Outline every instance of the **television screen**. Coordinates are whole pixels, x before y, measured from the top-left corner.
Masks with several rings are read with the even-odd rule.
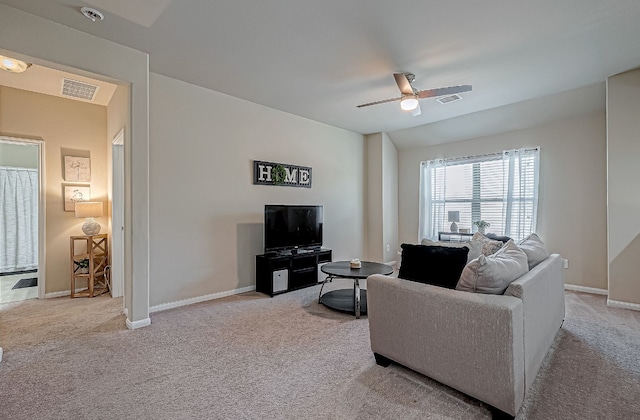
[[[322,243],[323,211],[323,207],[319,205],[265,205],[265,252],[297,248],[314,247],[320,247]]]

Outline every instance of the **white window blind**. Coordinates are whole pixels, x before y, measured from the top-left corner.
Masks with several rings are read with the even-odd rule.
[[[482,220],[489,222],[491,226],[487,231],[517,239],[523,238],[535,231],[536,227],[539,175],[539,148],[505,150],[503,153],[453,159],[441,159],[423,162],[421,164],[420,209],[419,238],[437,239],[438,232],[447,232],[451,229],[447,217],[447,211],[459,211],[458,227],[476,230],[472,222]]]

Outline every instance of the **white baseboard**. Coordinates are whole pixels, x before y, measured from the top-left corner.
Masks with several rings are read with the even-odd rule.
[[[640,304],[619,301],[608,299],[607,302],[607,306],[625,309],[635,310],[636,311],[640,311]]]
[[[255,290],[255,286],[249,286],[247,287],[241,288],[228,291],[211,294],[177,301],[167,303],[158,305],[151,306],[149,309],[150,313],[161,311],[188,305],[205,301],[217,299],[224,297],[238,294],[253,291]]]
[[[128,329],[132,330],[140,328],[145,327],[151,324],[151,322],[150,318],[148,318],[141,320],[131,322],[127,317],[126,321],[126,325]]]
[[[128,308],[124,307],[126,308],[123,308],[123,314],[126,316],[124,317],[128,317]]]
[[[606,289],[595,288],[576,285],[569,284],[565,284],[563,289],[568,290],[582,292],[587,293],[607,296],[608,294],[608,290]]]
[[[67,290],[63,291],[47,293],[45,295],[45,299],[52,298],[62,297],[71,295],[71,291],[70,290]],[[86,289],[86,287],[84,288],[78,288],[74,291],[77,293],[82,291]]]
[[[0,349],[0,362],[2,362],[3,350],[1,346]]]
[[[393,267],[395,267],[396,263],[396,261],[389,261],[391,262],[386,262],[383,264],[389,265]]]

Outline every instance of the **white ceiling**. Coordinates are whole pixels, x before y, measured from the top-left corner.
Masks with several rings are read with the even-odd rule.
[[[93,0],[0,0],[5,4],[148,53],[152,71],[307,118],[362,133],[388,132],[396,145],[416,136],[445,130],[437,142],[463,137],[468,128],[458,124],[418,127],[438,121],[594,85],[601,87],[608,76],[640,67],[640,0],[449,0],[352,0],[348,1],[284,0],[257,1]],[[472,83],[474,91],[462,94],[464,99],[444,106],[432,99],[422,100],[422,116],[416,117],[401,111],[397,102],[359,109],[357,104],[399,96],[392,72],[409,71],[416,74],[415,88],[422,89]],[[106,20],[94,24],[80,14],[79,8],[90,4],[105,12]]]

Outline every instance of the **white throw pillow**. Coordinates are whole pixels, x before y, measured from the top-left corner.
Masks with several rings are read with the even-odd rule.
[[[472,237],[472,241],[482,241],[482,247],[481,254],[487,256],[494,254],[496,252],[503,247],[504,243],[500,241],[490,239],[477,231]]]
[[[481,255],[476,259],[468,263],[465,267],[455,290],[489,294],[503,294],[511,282],[517,279],[529,271],[527,259],[527,255],[510,239],[499,251],[494,254],[489,256]]]
[[[527,254],[529,270],[533,269],[538,264],[548,258],[550,254],[546,246],[536,233],[532,233],[532,234],[522,240],[518,242],[518,246]]]
[[[431,246],[443,246],[447,247],[458,248],[466,246],[469,250],[467,261],[468,262],[474,259],[478,258],[482,250],[483,242],[476,240],[472,240],[468,242],[436,242],[425,238],[421,242],[422,245]]]

